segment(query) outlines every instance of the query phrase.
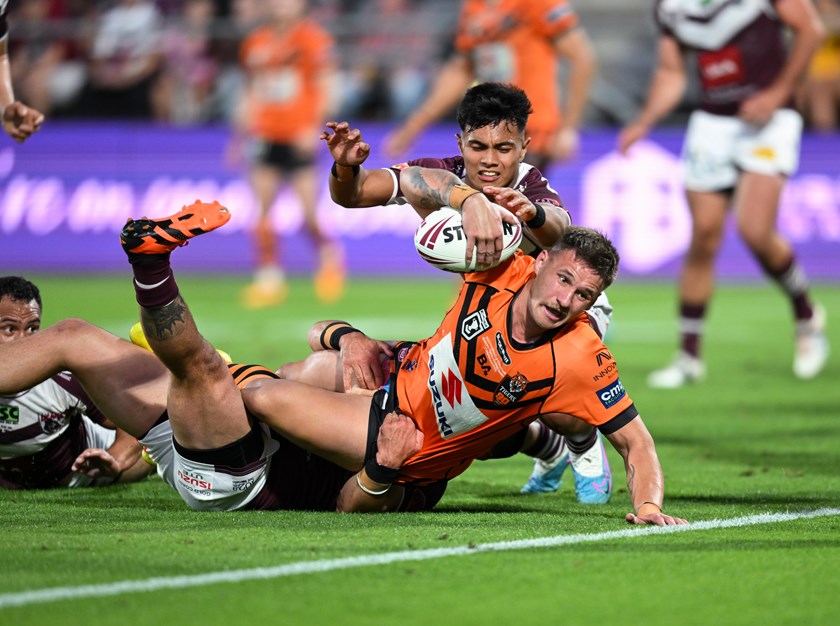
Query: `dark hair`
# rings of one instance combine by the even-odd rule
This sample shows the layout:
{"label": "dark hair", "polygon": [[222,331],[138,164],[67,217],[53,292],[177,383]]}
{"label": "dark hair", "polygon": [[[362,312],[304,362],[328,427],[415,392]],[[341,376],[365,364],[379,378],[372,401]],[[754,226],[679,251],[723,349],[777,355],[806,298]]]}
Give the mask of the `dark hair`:
{"label": "dark hair", "polygon": [[520,131],[524,131],[529,117],[533,110],[530,100],[523,90],[511,84],[495,82],[485,82],[474,86],[466,92],[456,112],[456,119],[461,130],[465,132],[488,126],[497,126],[505,122],[515,125]]}
{"label": "dark hair", "polygon": [[619,263],[619,255],[613,244],[604,234],[590,228],[575,226],[570,226],[565,229],[559,241],[551,248],[550,253],[557,253],[567,250],[573,250],[578,258],[583,261],[598,274],[603,283],[602,289],[605,289],[611,285],[617,274]]}
{"label": "dark hair", "polygon": [[39,308],[42,308],[42,304],[40,292],[37,286],[20,276],[0,276],[0,298],[7,296],[13,301],[28,302],[35,300]]}

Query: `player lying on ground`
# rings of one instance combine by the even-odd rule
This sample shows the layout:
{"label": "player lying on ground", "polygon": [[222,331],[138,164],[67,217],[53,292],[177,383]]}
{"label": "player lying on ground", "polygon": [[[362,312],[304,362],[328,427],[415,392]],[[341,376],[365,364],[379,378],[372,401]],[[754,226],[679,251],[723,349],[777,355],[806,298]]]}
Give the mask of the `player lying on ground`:
{"label": "player lying on ground", "polygon": [[[539,170],[525,162],[530,140],[526,128],[531,112],[531,103],[526,93],[512,85],[489,81],[468,89],[455,113],[460,131],[456,136],[459,155],[447,158],[419,158],[387,168],[367,169],[363,165],[372,150],[358,129],[351,129],[346,122],[330,122],[321,137],[327,144],[335,163],[329,178],[332,199],[341,205],[350,208],[409,203],[422,218],[441,207],[450,206],[462,212],[467,254],[470,260],[474,245],[479,267],[486,268],[498,262],[502,247],[502,221],[511,221],[513,213],[523,222],[522,250],[533,256],[554,244],[571,221],[560,197]],[[611,495],[612,476],[602,442],[595,428],[585,425],[581,428],[561,430],[568,440],[568,448],[548,447],[536,458],[533,473],[521,492],[536,493],[558,490],[565,467],[572,465],[577,499],[585,503],[605,503]],[[606,333],[612,310],[605,293],[601,294],[588,311],[590,322],[602,338]]]}
{"label": "player lying on ground", "polygon": [[[99,486],[139,479],[148,473],[149,465],[141,460],[141,449],[136,439],[108,422],[82,388],[78,380],[70,373],[57,369],[32,378],[30,383],[0,392],[0,487],[14,489],[29,489],[59,487]],[[27,337],[40,333],[42,314],[42,301],[38,287],[20,276],[2,276],[0,280],[0,347],[26,341]],[[27,368],[15,358],[4,356],[0,361],[4,367]]]}
{"label": "player lying on ground", "polygon": [[[66,319],[48,328],[0,346],[0,394],[16,393],[69,369],[102,412],[145,446],[163,480],[177,491],[189,506],[198,510],[283,509],[348,510],[337,501],[342,488],[360,493],[344,501],[365,499],[352,472],[327,462],[270,431],[246,412],[238,389],[261,377],[275,375],[259,366],[227,365],[219,354],[199,333],[169,269],[168,252],[196,234],[214,229],[227,221],[230,213],[219,205],[196,204],[167,219],[130,221],[123,232],[123,244],[135,266],[137,292],[146,336],[158,356],[81,320]],[[388,417],[374,442],[378,447],[377,461],[384,466],[398,467],[401,461],[418,449],[418,432],[406,417]],[[432,507],[443,492],[429,488],[410,491],[401,509]],[[149,289],[144,280],[160,284]],[[166,301],[159,307],[155,298]]]}

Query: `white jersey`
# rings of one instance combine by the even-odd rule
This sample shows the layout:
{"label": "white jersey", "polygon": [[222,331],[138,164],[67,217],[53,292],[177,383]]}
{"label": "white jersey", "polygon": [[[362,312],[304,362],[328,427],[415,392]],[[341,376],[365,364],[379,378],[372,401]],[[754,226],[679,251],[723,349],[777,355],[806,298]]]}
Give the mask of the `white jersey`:
{"label": "white jersey", "polygon": [[97,426],[87,415],[101,422],[101,415],[77,381],[66,371],[21,393],[8,396],[0,396],[0,486],[12,488],[39,488],[67,484],[73,459],[88,446],[88,432]]}

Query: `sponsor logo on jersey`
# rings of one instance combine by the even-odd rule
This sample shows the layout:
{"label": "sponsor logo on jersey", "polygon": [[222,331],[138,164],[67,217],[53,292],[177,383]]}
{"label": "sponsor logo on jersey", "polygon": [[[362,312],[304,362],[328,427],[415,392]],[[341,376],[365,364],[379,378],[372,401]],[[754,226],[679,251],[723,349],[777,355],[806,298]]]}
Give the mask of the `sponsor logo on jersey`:
{"label": "sponsor logo on jersey", "polygon": [[471,314],[462,321],[461,328],[461,334],[467,341],[471,341],[490,328],[490,324],[488,318],[486,310],[482,309]]}
{"label": "sponsor logo on jersey", "polygon": [[762,147],[756,147],[752,152],[754,157],[761,159],[768,160],[772,161],[776,159],[776,151],[772,147],[768,146]]}
{"label": "sponsor logo on jersey", "polygon": [[416,359],[413,359],[408,361],[404,361],[401,366],[401,369],[408,372],[412,371],[417,368],[418,362]]}
{"label": "sponsor logo on jersey", "polygon": [[506,348],[506,346],[501,332],[497,332],[495,336],[497,350],[503,362],[507,365],[511,365],[511,360]]}
{"label": "sponsor logo on jersey", "polygon": [[56,413],[50,413],[48,414],[39,415],[39,420],[42,432],[49,435],[57,433],[65,427],[68,422],[67,415]]}
{"label": "sponsor logo on jersey", "polygon": [[184,486],[191,491],[195,491],[194,487],[203,490],[212,490],[212,481],[206,480],[202,474],[185,469],[178,469],[177,474]]}
{"label": "sponsor logo on jersey", "polygon": [[605,408],[609,408],[625,397],[626,391],[621,382],[620,379],[616,379],[613,383],[597,392],[598,398]]}
{"label": "sponsor logo on jersey", "polygon": [[231,486],[231,490],[235,492],[243,492],[247,490],[255,483],[256,479],[255,477],[250,477],[244,480],[236,480],[232,481]]}
{"label": "sponsor logo on jersey", "polygon": [[477,362],[481,369],[484,376],[486,376],[491,372],[491,367],[489,364],[489,360],[487,354],[483,353],[477,357]]}
{"label": "sponsor logo on jersey", "polygon": [[4,424],[15,425],[19,423],[20,411],[19,407],[7,404],[0,404],[0,423]]}
{"label": "sponsor logo on jersey", "polygon": [[498,386],[494,395],[494,404],[501,406],[505,406],[517,402],[521,397],[525,395],[528,382],[527,378],[520,373],[510,376],[506,376]]}
{"label": "sponsor logo on jersey", "polygon": [[480,412],[473,402],[464,383],[452,350],[452,336],[448,335],[430,350],[428,363],[429,375],[427,383],[440,437],[446,439],[464,433],[477,427],[486,421],[487,417]]}
{"label": "sponsor logo on jersey", "polygon": [[597,363],[598,367],[602,367],[605,362],[613,362],[613,357],[609,352],[604,350],[599,352],[596,356]]}

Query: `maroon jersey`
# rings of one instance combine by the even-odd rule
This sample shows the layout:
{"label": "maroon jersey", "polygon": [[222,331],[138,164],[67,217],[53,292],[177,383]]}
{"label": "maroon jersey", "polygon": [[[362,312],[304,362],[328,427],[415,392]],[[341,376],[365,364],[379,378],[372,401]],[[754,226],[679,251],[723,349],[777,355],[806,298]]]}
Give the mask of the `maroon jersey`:
{"label": "maroon jersey", "polygon": [[696,55],[698,74],[702,91],[702,110],[719,115],[736,115],[743,100],[773,83],[781,71],[787,56],[784,40],[784,25],[774,10],[775,0],[658,0],[655,6],[655,18],[659,31],[674,38],[687,51]]}

